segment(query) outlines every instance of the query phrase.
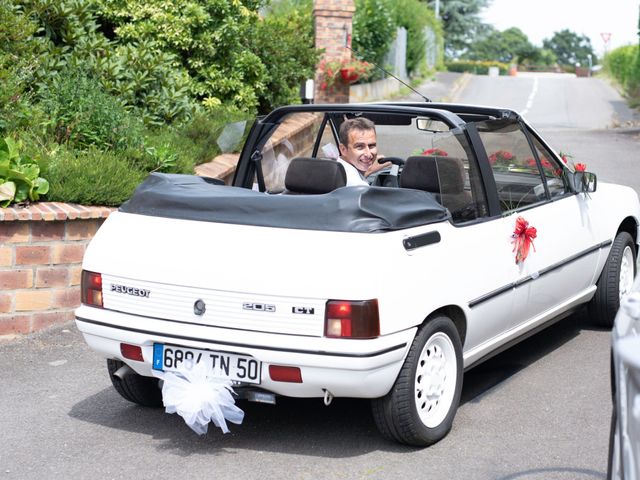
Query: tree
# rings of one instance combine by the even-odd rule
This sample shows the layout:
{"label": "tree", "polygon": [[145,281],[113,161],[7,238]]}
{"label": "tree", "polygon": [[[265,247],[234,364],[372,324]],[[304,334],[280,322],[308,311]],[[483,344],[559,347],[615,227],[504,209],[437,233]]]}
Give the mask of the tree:
{"label": "tree", "polygon": [[578,63],[585,65],[589,63],[588,59],[590,54],[594,64],[597,63],[597,58],[594,52],[589,38],[584,35],[579,35],[567,29],[555,32],[551,39],[547,39],[543,40],[543,47],[554,52],[560,64],[569,65],[574,65]]}
{"label": "tree", "polygon": [[[448,0],[440,2],[440,15],[443,23],[445,39],[445,53],[446,57],[451,59],[459,57],[470,49],[474,40],[486,35],[488,31],[492,27],[482,22],[479,15],[482,10],[488,6],[491,0]],[[428,4],[433,8],[435,4],[435,0],[427,0]]]}
{"label": "tree", "polygon": [[535,60],[539,54],[537,48],[531,43],[526,35],[519,29],[514,27],[501,31],[496,30],[491,27],[491,31],[480,41],[471,46],[465,57],[471,60],[487,60],[498,61],[504,63],[522,63],[527,60]]}

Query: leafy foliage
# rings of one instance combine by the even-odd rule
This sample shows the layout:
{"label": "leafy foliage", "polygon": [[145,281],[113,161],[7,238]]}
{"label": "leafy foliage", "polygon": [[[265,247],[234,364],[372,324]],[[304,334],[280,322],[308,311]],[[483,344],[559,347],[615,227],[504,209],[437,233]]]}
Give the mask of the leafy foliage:
{"label": "leafy foliage", "polygon": [[[457,58],[471,48],[473,40],[477,38],[481,38],[489,27],[481,21],[480,12],[489,5],[490,0],[447,0],[440,2],[440,14],[443,24],[445,39],[445,57],[449,59]],[[435,0],[428,0],[429,7],[435,8]]]}
{"label": "leafy foliage", "polygon": [[7,0],[0,0],[0,136],[4,136],[13,130],[24,127],[29,122],[33,112],[31,108],[29,87],[33,83],[34,75],[40,68],[40,60],[39,55],[44,46],[34,36],[38,26],[15,4]]}
{"label": "leafy foliage", "polygon": [[251,31],[258,19],[257,9],[261,4],[260,0],[97,0],[102,14],[114,27],[115,33],[123,43],[152,41],[157,43],[159,50],[172,54],[191,79],[189,88],[192,95],[201,100],[210,99],[209,103],[229,103],[245,109],[255,108],[258,103],[258,96],[266,87],[266,67],[250,47]]}
{"label": "leafy foliage", "polygon": [[136,187],[143,179],[146,173],[134,168],[123,156],[113,152],[106,152],[93,148],[86,151],[76,152],[65,147],[60,147],[48,158],[47,177],[50,183],[51,190],[47,198],[51,201],[55,201],[95,205],[118,206],[131,196]]}
{"label": "leafy foliage", "polygon": [[506,74],[509,66],[507,64],[494,61],[468,61],[462,60],[460,61],[447,62],[446,65],[448,71],[457,72],[468,72],[476,74],[485,75],[488,73],[490,67],[498,67],[500,75]]}
{"label": "leafy foliage", "polygon": [[33,201],[37,201],[41,195],[47,194],[49,187],[49,183],[44,178],[40,177],[40,168],[37,162],[36,162],[27,155],[19,154],[18,147],[10,138],[6,138],[0,141],[0,207],[6,207],[10,204],[23,202],[28,200]]}
{"label": "leafy foliage", "polygon": [[605,71],[610,75],[624,88],[627,93],[637,101],[640,99],[640,45],[629,45],[614,49],[605,56],[603,62]]}
{"label": "leafy foliage", "polygon": [[394,18],[394,10],[388,0],[356,0],[356,10],[353,19],[352,48],[361,55],[360,59],[380,65],[382,64],[391,44],[395,37],[396,24]]}
{"label": "leafy foliage", "polygon": [[545,39],[543,42],[543,48],[553,51],[556,56],[559,63],[566,65],[574,65],[577,63],[584,65],[588,65],[588,56],[591,55],[593,64],[597,63],[597,58],[592,48],[590,39],[584,35],[579,35],[567,29],[555,32],[551,39]]}
{"label": "leafy foliage", "polygon": [[397,0],[395,3],[395,22],[398,26],[407,29],[407,43],[406,62],[407,72],[411,77],[424,71],[426,67],[426,45],[427,39],[425,35],[425,28],[429,27],[435,31],[437,36],[442,37],[442,28],[436,19],[434,13],[425,3],[418,0]]}
{"label": "leafy foliage", "polygon": [[288,10],[283,9],[281,14],[270,14],[257,23],[253,45],[254,53],[264,64],[269,66],[269,73],[265,81],[265,88],[258,96],[258,110],[259,114],[265,114],[279,106],[300,102],[299,89],[304,80],[314,77],[315,65],[319,58],[319,52],[314,49],[314,39],[312,14],[310,9]]}
{"label": "leafy foliage", "polygon": [[133,147],[141,147],[143,143],[141,122],[126,111],[116,98],[106,92],[99,82],[79,69],[68,68],[53,78],[49,85],[41,89],[41,105],[50,120],[47,123],[47,130],[57,143],[63,143],[83,149],[93,145],[104,150],[122,150]]}
{"label": "leafy foliage", "polygon": [[537,49],[531,43],[526,35],[518,28],[513,27],[502,31],[491,29],[486,37],[474,44],[464,57],[473,60],[492,60],[504,63],[521,63],[526,60],[535,58],[537,54]]}

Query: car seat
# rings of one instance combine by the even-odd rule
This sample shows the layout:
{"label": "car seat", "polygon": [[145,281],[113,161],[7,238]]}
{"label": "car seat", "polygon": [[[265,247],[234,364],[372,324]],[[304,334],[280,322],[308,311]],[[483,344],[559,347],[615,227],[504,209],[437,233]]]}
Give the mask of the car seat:
{"label": "car seat", "polygon": [[426,191],[432,193],[436,200],[450,211],[454,220],[467,218],[471,210],[475,211],[473,200],[469,192],[465,191],[465,175],[463,161],[457,158],[438,156],[411,156],[406,161],[399,182],[401,188],[411,188]]}
{"label": "car seat", "polygon": [[292,159],[287,170],[285,178],[285,194],[324,194],[346,185],[346,173],[343,166],[334,160],[300,157]]}

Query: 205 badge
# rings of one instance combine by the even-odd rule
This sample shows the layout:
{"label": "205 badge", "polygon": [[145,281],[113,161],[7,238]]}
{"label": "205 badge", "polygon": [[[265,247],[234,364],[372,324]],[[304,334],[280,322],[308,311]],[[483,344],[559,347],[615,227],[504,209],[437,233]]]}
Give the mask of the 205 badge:
{"label": "205 badge", "polygon": [[243,309],[246,310],[254,311],[275,312],[276,310],[276,306],[271,304],[255,303],[250,303],[246,302],[244,303],[243,304]]}

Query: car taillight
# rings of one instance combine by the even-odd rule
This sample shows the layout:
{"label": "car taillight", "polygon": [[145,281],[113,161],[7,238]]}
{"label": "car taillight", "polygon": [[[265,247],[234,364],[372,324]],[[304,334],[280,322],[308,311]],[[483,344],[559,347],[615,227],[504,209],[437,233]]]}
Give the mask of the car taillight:
{"label": "car taillight", "polygon": [[379,336],[380,332],[378,305],[377,299],[361,301],[353,301],[331,300],[327,301],[325,312],[325,337],[342,338],[360,339],[373,338]]}
{"label": "car taillight", "polygon": [[102,281],[101,274],[83,270],[81,277],[81,302],[84,304],[96,307],[103,308]]}

